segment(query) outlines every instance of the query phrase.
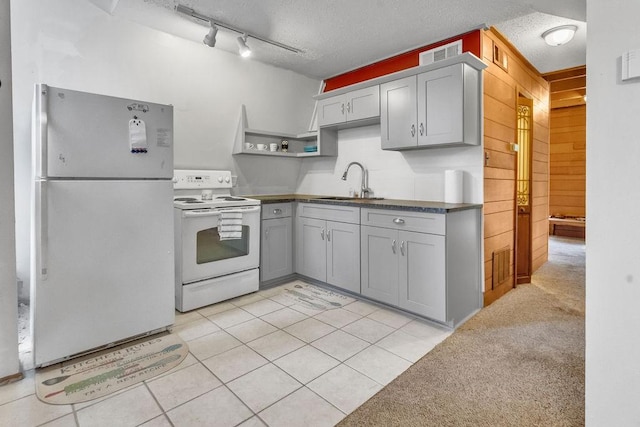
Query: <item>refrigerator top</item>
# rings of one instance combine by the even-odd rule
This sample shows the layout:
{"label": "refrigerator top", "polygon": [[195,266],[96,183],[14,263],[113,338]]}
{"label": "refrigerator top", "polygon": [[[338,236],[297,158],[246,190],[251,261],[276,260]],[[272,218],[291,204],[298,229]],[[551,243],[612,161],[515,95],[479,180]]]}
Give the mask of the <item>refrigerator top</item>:
{"label": "refrigerator top", "polygon": [[173,106],[52,87],[44,84],[36,84],[34,96],[34,124],[33,128],[34,170],[36,177],[42,178],[125,179],[171,179],[173,175]]}

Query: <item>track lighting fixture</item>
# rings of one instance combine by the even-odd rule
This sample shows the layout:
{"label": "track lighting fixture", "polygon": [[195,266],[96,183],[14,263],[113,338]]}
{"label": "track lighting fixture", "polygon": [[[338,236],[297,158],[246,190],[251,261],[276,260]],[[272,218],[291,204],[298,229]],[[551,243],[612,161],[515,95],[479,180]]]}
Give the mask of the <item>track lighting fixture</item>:
{"label": "track lighting fixture", "polygon": [[175,8],[176,12],[189,16],[203,23],[207,23],[211,27],[208,34],[205,37],[203,41],[206,45],[213,47],[216,42],[216,35],[219,27],[228,30],[241,34],[237,39],[238,46],[240,54],[244,57],[251,55],[251,49],[247,46],[246,42],[249,37],[282,49],[288,50],[293,53],[302,53],[302,51],[296,48],[284,44],[249,32],[242,29],[211,18],[205,15],[201,14],[190,8],[178,3]]}
{"label": "track lighting fixture", "polygon": [[216,43],[216,36],[218,31],[217,27],[213,21],[210,21],[211,28],[210,29],[207,35],[206,34],[203,40],[204,44],[210,47],[214,47]]}
{"label": "track lighting fixture", "polygon": [[246,43],[247,37],[246,33],[242,35],[237,38],[237,42],[239,50],[239,54],[244,58],[246,58],[250,56],[252,52],[248,45]]}

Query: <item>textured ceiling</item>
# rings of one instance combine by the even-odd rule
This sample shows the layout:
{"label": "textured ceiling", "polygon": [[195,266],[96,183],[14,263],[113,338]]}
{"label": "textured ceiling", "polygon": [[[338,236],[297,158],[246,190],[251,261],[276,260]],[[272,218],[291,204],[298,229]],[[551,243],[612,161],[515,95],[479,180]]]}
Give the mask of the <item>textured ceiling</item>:
{"label": "textured ceiling", "polygon": [[[89,0],[107,12],[171,34],[201,43],[208,28],[201,22],[176,12],[175,5],[182,4],[201,14],[256,34],[300,49],[302,53],[295,54],[250,38],[248,42],[254,52],[252,59],[295,71],[314,78],[324,79],[408,50],[466,32],[484,25],[497,27],[541,73],[585,64],[586,38],[585,0],[292,0]],[[580,27],[573,41],[566,46],[553,48],[545,45],[539,34],[552,27],[570,23]],[[235,39],[239,34],[220,28],[215,49],[237,52]],[[203,55],[210,48],[203,45]]]}

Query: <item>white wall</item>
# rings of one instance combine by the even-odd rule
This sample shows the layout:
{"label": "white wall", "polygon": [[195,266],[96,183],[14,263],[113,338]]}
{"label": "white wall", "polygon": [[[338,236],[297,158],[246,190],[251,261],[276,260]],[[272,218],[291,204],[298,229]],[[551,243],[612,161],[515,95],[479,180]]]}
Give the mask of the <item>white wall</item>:
{"label": "white wall", "polygon": [[623,83],[620,78],[621,54],[629,49],[640,49],[640,34],[637,20],[640,15],[640,3],[623,0],[587,0],[588,31],[587,74],[588,109],[587,113],[587,216],[589,223],[587,228],[586,311],[586,425],[591,426],[639,426],[640,421],[640,228],[637,223],[640,213],[640,132],[638,126],[640,115],[640,79]]}
{"label": "white wall", "polygon": [[16,282],[14,216],[13,161],[12,92],[11,66],[10,8],[9,0],[0,0],[0,362],[0,379],[19,372],[17,310],[18,304]]}
{"label": "white wall", "polygon": [[[312,95],[316,94],[320,82],[292,72],[241,58],[237,55],[155,30],[108,13],[85,0],[17,0],[12,2],[12,13],[16,198],[18,255],[18,275],[28,284],[28,262],[30,146],[30,113],[33,83],[40,82],[55,86],[174,105],[175,168],[230,169],[238,178],[238,193],[295,192],[300,161],[259,157],[232,157],[231,153],[242,103],[246,104],[249,126],[253,128],[293,133],[299,133],[307,129],[313,109]],[[200,27],[187,30],[206,32],[206,28],[176,16],[174,24]]]}
{"label": "white wall", "polygon": [[380,125],[339,131],[338,151],[338,157],[305,159],[301,168],[297,192],[303,194],[317,194],[348,195],[351,190],[359,191],[361,182],[360,170],[356,167],[351,168],[346,182],[340,179],[346,167],[351,161],[359,161],[369,170],[369,187],[373,190],[376,197],[438,201],[444,201],[444,174],[446,169],[458,169],[464,171],[464,201],[468,203],[483,203],[483,180],[482,147],[434,148],[400,152],[381,150]]}

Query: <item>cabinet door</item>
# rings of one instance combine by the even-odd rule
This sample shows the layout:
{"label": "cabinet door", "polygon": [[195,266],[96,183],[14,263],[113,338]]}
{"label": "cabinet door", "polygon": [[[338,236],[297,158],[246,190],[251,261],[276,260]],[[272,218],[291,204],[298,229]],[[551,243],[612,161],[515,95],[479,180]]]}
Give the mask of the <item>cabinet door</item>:
{"label": "cabinet door", "polygon": [[327,283],[331,284],[356,293],[360,293],[360,226],[357,224],[342,223],[327,221]]}
{"label": "cabinet door", "polygon": [[363,226],[361,230],[361,293],[373,299],[398,306],[398,231],[389,229],[375,227]]}
{"label": "cabinet door", "polygon": [[357,120],[380,116],[380,98],[379,87],[377,84],[376,86],[365,88],[347,93],[346,97],[347,105],[346,103],[347,121]]}
{"label": "cabinet door", "polygon": [[437,235],[399,231],[400,246],[399,251],[400,256],[399,267],[399,306],[404,309],[442,322],[446,322],[446,286],[445,263],[445,237]]}
{"label": "cabinet door", "polygon": [[428,72],[418,75],[418,145],[423,146],[449,144],[463,143],[463,129],[464,121],[463,108],[463,78],[462,74],[463,64],[457,64]]}
{"label": "cabinet door", "polygon": [[298,221],[297,232],[297,245],[296,250],[297,260],[297,273],[325,282],[326,282],[326,221],[309,218],[300,217]]}
{"label": "cabinet door", "polygon": [[261,282],[285,276],[293,273],[292,256],[292,217],[264,220],[263,219],[262,224],[261,258],[260,271]]}
{"label": "cabinet door", "polygon": [[416,120],[417,116],[416,85],[416,76],[411,76],[406,78],[386,83],[380,86],[381,122],[381,136],[383,149],[396,149],[417,146],[417,137]]}
{"label": "cabinet door", "polygon": [[346,113],[345,98],[343,94],[336,96],[324,99],[318,101],[317,108],[317,117],[318,127],[341,123],[345,122],[346,118]]}

